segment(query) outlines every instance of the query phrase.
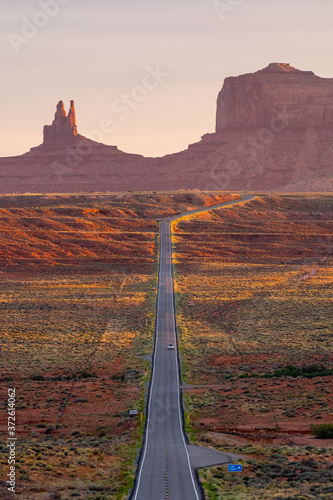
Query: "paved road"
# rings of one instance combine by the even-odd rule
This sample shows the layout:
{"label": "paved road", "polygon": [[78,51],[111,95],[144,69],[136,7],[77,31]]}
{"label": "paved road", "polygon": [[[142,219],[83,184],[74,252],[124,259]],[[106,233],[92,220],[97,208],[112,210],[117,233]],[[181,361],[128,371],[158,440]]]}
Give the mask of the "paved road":
{"label": "paved road", "polygon": [[[202,498],[194,475],[194,467],[198,464],[204,464],[207,459],[200,451],[200,447],[188,447],[183,429],[179,369],[175,319],[172,268],[172,250],[170,220],[175,220],[189,214],[217,208],[253,199],[250,195],[238,200],[191,212],[165,220],[161,224],[159,286],[157,304],[157,317],[155,339],[155,350],[153,360],[153,367],[150,391],[145,439],[138,471],[136,485],[131,497],[134,500],[198,500]],[[214,457],[210,463],[230,462],[230,455],[218,459]],[[191,462],[190,454],[197,453],[203,458]],[[177,348],[173,351],[167,351],[166,346],[171,342]]]}

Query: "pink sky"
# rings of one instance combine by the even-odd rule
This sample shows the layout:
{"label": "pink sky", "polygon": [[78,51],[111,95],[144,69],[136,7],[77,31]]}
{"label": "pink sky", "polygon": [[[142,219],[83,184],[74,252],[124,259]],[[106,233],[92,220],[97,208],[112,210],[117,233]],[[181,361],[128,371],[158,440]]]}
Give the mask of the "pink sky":
{"label": "pink sky", "polygon": [[333,78],[333,35],[332,30],[333,2],[329,0],[216,0],[115,0],[111,1],[101,0],[2,0],[0,8],[2,22],[1,51],[1,83],[2,93],[0,133],[1,139],[0,156],[10,156],[23,153],[42,142],[42,126],[52,122],[57,102],[63,99],[67,109],[71,98],[75,100],[79,133],[118,147],[124,151],[156,156],[178,151],[199,140],[204,133],[214,131],[216,99],[225,77],[256,71],[273,62],[287,62],[301,70],[311,70],[321,77]]}

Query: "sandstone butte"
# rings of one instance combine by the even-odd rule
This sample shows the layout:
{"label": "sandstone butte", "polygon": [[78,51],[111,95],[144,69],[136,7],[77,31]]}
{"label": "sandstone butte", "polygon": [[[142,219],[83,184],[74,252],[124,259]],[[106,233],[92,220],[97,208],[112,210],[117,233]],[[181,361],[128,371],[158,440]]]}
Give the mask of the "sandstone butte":
{"label": "sandstone butte", "polygon": [[287,192],[333,192],[333,79],[322,78],[309,71],[300,71],[284,63],[272,63],[267,67],[254,73],[226,78],[217,100],[216,133],[205,134],[199,142],[191,145],[184,151],[158,158],[149,158],[120,151],[116,146],[110,146],[95,142],[78,134],[73,100],[67,116],[62,100],[58,103],[53,123],[44,127],[44,139],[41,145],[20,156],[0,159],[0,193],[27,192],[60,193],[71,192],[145,190],[161,191],[183,189],[218,190],[245,190]]}

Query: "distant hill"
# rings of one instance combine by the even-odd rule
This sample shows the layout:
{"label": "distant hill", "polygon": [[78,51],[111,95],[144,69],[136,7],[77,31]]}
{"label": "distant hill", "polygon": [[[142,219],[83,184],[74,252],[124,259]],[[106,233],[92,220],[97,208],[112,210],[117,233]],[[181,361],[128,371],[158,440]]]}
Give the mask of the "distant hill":
{"label": "distant hill", "polygon": [[44,143],[21,156],[0,159],[0,193],[29,192],[59,192],[149,190],[159,191],[181,189],[220,190],[257,190],[286,192],[313,191],[331,192],[333,188],[333,79],[320,78],[309,71],[301,71],[283,63],[272,63],[268,67],[254,73],[226,78],[217,100],[216,132],[204,135],[200,141],[189,146],[187,150],[159,158],[149,158],[119,151],[116,146],[108,146],[88,139],[78,134],[73,100],[67,116],[62,100],[58,103],[53,124],[44,127]]}

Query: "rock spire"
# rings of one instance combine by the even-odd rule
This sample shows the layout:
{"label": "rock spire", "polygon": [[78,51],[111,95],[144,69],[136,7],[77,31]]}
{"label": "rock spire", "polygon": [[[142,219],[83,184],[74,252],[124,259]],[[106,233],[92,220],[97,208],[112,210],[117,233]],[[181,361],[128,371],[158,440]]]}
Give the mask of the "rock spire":
{"label": "rock spire", "polygon": [[77,135],[77,130],[75,110],[74,101],[70,100],[70,107],[68,115],[67,117],[63,101],[58,102],[54,119],[51,125],[45,125],[43,133],[44,133],[44,139],[43,143],[45,144],[62,143],[70,141],[73,137]]}

